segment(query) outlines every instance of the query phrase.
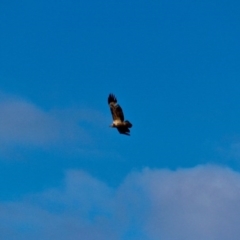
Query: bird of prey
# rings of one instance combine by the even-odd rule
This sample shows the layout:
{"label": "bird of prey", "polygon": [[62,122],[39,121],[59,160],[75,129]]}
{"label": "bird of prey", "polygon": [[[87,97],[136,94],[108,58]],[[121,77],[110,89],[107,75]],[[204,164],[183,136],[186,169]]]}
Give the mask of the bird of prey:
{"label": "bird of prey", "polygon": [[122,109],[118,103],[116,98],[113,94],[109,94],[108,98],[108,102],[112,116],[113,120],[113,122],[110,126],[110,127],[117,128],[120,134],[124,134],[130,136],[130,132],[129,128],[133,127],[132,126],[132,124],[127,120],[124,121],[124,115]]}

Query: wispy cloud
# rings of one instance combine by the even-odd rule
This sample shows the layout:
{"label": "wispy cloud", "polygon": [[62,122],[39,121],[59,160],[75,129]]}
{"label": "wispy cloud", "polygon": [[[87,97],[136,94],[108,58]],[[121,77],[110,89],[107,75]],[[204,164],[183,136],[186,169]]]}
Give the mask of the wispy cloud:
{"label": "wispy cloud", "polygon": [[63,147],[67,145],[72,146],[77,143],[79,149],[86,144],[91,145],[94,138],[91,130],[93,129],[100,128],[100,126],[105,120],[104,115],[95,110],[84,108],[52,109],[48,111],[44,110],[40,107],[28,101],[22,99],[10,97],[5,95],[6,96],[0,98],[0,134],[1,152],[8,151],[14,146],[26,147],[35,147],[46,148],[59,146]]}
{"label": "wispy cloud", "polygon": [[117,189],[113,189],[102,182],[81,171],[72,170],[67,172],[63,184],[57,188],[34,195],[29,195],[19,202],[6,203],[0,203],[0,238],[5,239],[84,239],[148,239],[152,240],[159,239],[169,240],[174,239],[187,240],[194,239],[198,240],[203,239],[234,240],[239,238],[240,232],[238,224],[240,220],[240,174],[229,169],[215,166],[201,166],[190,169],[182,169],[175,171],[145,169],[141,172],[132,172]]}
{"label": "wispy cloud", "polygon": [[25,101],[17,101],[9,100],[0,103],[0,126],[1,124],[0,132],[0,141],[10,144],[26,144],[41,145],[48,144],[55,141],[60,138],[60,131],[61,125],[58,119],[51,114],[43,111],[32,104]]}
{"label": "wispy cloud", "polygon": [[240,157],[240,140],[239,136],[232,136],[234,137],[229,137],[225,139],[220,142],[215,143],[214,150],[217,155],[217,159],[219,160],[219,159],[223,162],[232,162],[239,163]]}

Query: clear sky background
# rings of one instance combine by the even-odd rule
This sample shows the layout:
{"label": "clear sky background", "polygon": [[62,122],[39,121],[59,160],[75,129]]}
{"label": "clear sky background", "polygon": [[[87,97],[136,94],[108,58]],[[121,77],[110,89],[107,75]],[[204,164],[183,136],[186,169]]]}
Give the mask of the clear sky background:
{"label": "clear sky background", "polygon": [[[12,1],[0,0],[0,226],[0,239],[79,239],[166,240],[239,239],[240,205],[240,55],[240,2],[232,0],[188,1],[165,0],[139,1],[78,1],[72,0]],[[133,124],[130,137],[119,134],[116,129],[108,128],[112,121],[107,101],[108,93],[115,94],[128,120]]]}

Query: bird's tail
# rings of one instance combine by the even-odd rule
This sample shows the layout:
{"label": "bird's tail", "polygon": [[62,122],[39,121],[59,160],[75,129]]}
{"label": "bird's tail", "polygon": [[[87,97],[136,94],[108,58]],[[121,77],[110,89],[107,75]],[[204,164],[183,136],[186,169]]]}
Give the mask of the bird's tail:
{"label": "bird's tail", "polygon": [[125,121],[124,122],[126,126],[126,127],[131,128],[132,126],[132,124],[127,120]]}

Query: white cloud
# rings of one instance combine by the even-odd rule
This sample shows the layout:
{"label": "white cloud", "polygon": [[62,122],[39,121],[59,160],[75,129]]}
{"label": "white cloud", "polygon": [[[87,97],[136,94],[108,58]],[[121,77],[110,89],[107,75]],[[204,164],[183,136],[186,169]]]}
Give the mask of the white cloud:
{"label": "white cloud", "polygon": [[198,240],[202,239],[215,240],[237,240],[240,235],[239,223],[240,219],[240,174],[227,168],[212,166],[200,166],[190,169],[182,169],[175,171],[146,169],[141,172],[135,172],[130,174],[117,189],[112,189],[102,182],[81,171],[68,171],[62,186],[34,195],[28,195],[21,202],[7,203],[0,203],[0,239],[83,239],[87,240],[92,239],[147,239],[152,240],[159,239],[168,240],[172,239],[185,240]]}
{"label": "white cloud", "polygon": [[60,137],[59,134],[60,123],[55,117],[48,113],[41,110],[32,104],[24,101],[5,101],[0,103],[0,138],[1,142],[40,145],[52,142]]}
{"label": "white cloud", "polygon": [[53,146],[64,146],[68,145],[71,146],[75,144],[80,148],[84,145],[92,143],[92,134],[89,128],[93,129],[97,128],[100,121],[101,125],[105,120],[101,113],[90,109],[82,109],[72,108],[46,111],[28,101],[0,95],[0,136],[1,152],[9,151],[9,147],[18,146],[29,147],[29,146],[45,148]]}
{"label": "white cloud", "polygon": [[149,179],[145,185],[147,188],[147,193],[151,199],[151,216],[147,224],[147,230],[152,239],[158,239],[158,235],[165,239],[193,239],[197,240],[204,239],[238,239],[240,232],[236,223],[240,221],[240,177],[239,173],[234,172],[228,169],[212,167],[197,167],[197,168],[186,170],[180,170],[176,172],[162,171],[145,171],[145,179]]}

